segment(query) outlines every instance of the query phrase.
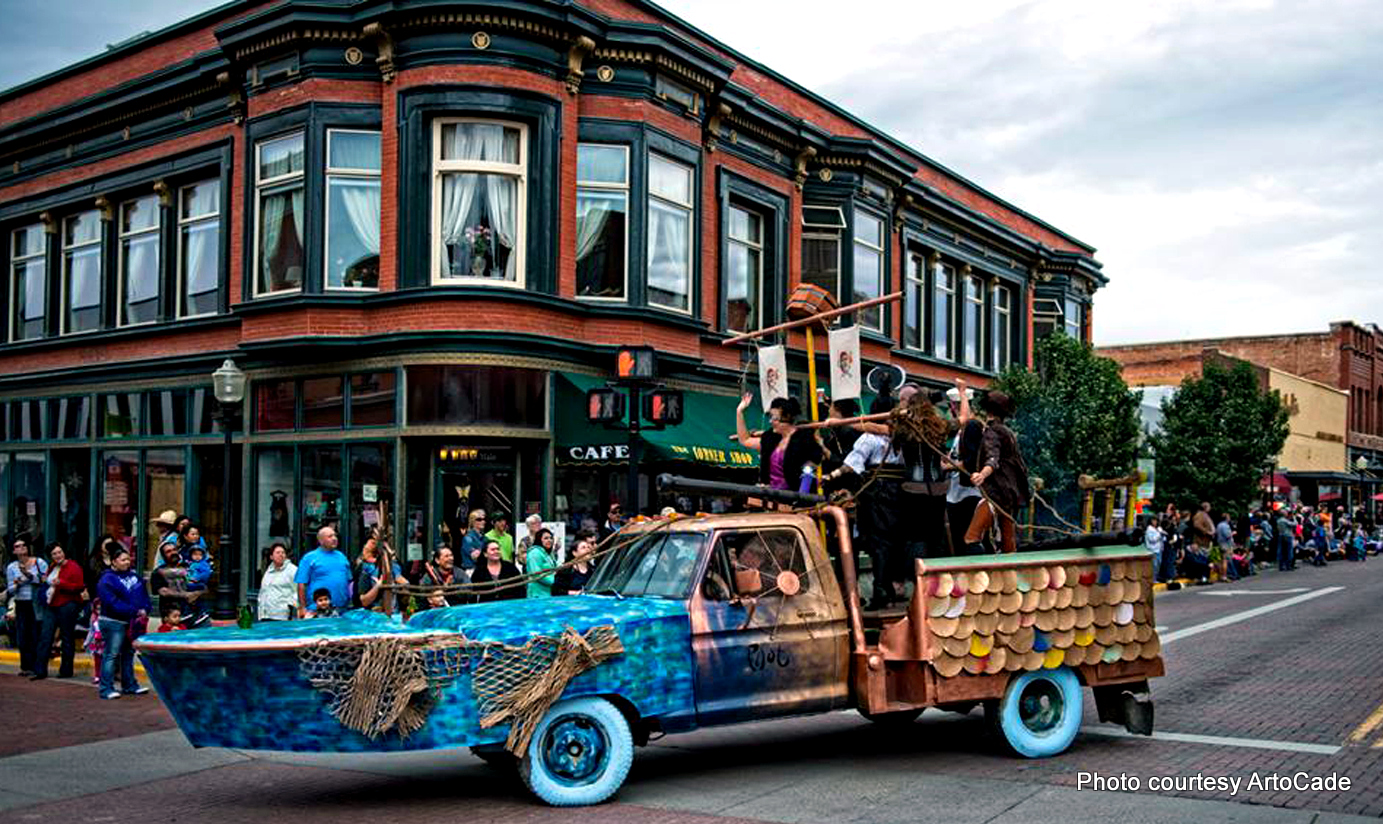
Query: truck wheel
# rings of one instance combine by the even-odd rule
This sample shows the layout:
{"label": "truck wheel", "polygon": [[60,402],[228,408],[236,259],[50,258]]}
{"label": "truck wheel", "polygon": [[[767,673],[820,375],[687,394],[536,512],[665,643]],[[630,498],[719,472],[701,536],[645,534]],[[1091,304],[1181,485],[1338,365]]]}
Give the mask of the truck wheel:
{"label": "truck wheel", "polygon": [[470,748],[470,752],[489,766],[497,770],[511,774],[518,766],[518,758],[501,745],[483,745]]}
{"label": "truck wheel", "polygon": [[1083,707],[1081,687],[1075,674],[1068,666],[1023,673],[1011,680],[1002,699],[994,706],[994,718],[1008,746],[1017,754],[1030,758],[1039,758],[1057,755],[1068,748],[1079,729]]}
{"label": "truck wheel", "polygon": [[577,806],[598,804],[613,795],[623,783],[632,764],[633,742],[629,725],[623,714],[609,702],[599,698],[588,697],[562,701],[554,705],[541,720],[519,765],[519,772],[528,788],[541,800],[552,806]]}

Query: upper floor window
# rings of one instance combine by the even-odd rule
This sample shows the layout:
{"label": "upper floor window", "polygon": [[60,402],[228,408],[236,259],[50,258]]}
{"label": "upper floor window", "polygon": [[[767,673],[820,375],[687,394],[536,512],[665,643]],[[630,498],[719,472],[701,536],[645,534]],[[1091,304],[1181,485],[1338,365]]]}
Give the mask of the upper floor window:
{"label": "upper floor window", "polygon": [[[868,212],[856,211],[853,236],[854,264],[852,302],[858,303],[883,296],[884,262],[884,225],[882,219]],[[883,306],[877,305],[859,311],[860,326],[877,331],[883,331]]]}
{"label": "upper floor window", "polygon": [[326,288],[331,289],[378,289],[381,218],[380,170],[381,166],[381,138],[378,132],[344,130],[328,130],[327,135],[326,205]]}
{"label": "upper floor window", "polygon": [[905,347],[921,351],[924,345],[926,278],[925,258],[920,254],[915,253],[908,255],[904,279],[903,343]]}
{"label": "upper floor window", "polygon": [[937,358],[948,360],[953,358],[952,341],[956,303],[957,273],[954,267],[937,260],[933,268],[934,276],[933,327],[933,353]]}
{"label": "upper floor window", "polygon": [[160,209],[157,196],[149,195],[122,203],[120,212],[119,279],[117,324],[122,326],[153,322],[158,320],[161,276],[160,257]]}
{"label": "upper floor window", "polygon": [[254,294],[258,296],[301,290],[305,261],[303,237],[305,216],[304,211],[304,175],[305,153],[303,132],[259,142],[257,148],[256,177],[257,240],[256,245]]}
{"label": "upper floor window", "polygon": [[757,330],[763,326],[763,300],[764,220],[760,214],[731,204],[728,210],[726,276],[726,327],[728,331],[741,332]]}
{"label": "upper floor window", "polygon": [[577,165],[577,224],[576,257],[577,295],[581,297],[622,299],[626,297],[628,203],[629,195],[629,149],[623,146],[579,143]]}
{"label": "upper floor window", "polygon": [[221,189],[219,180],[211,179],[182,187],[179,194],[178,242],[178,297],[177,316],[190,317],[212,314],[218,311],[221,234],[221,219],[220,215]]}
{"label": "upper floor window", "polygon": [[1012,360],[1012,292],[1009,288],[996,284],[992,287],[992,316],[991,320],[992,348],[991,366],[994,371],[1002,371],[1010,365]]}
{"label": "upper floor window", "polygon": [[693,197],[693,168],[651,153],[649,159],[648,248],[648,269],[647,300],[649,304],[682,312],[691,312],[691,242],[694,210]]}
{"label": "upper floor window", "polygon": [[1083,340],[1083,334],[1084,318],[1082,305],[1073,299],[1067,298],[1064,304],[1064,330],[1067,335],[1077,340]]}
{"label": "upper floor window", "polygon": [[979,276],[969,275],[964,278],[965,287],[964,322],[964,362],[970,366],[983,366],[984,321],[985,317],[984,307],[985,289],[983,280]]}
{"label": "upper floor window", "polygon": [[840,232],[845,226],[842,211],[836,207],[804,205],[802,209],[803,232],[802,237],[801,272],[802,283],[815,285],[827,291],[839,301],[840,295]]}
{"label": "upper floor window", "polygon": [[433,283],[481,279],[522,286],[524,281],[523,257],[525,241],[526,167],[526,130],[520,125],[481,121],[440,119],[434,122],[433,190],[434,238]]}
{"label": "upper floor window", "polygon": [[100,325],[102,262],[102,222],[96,209],[69,216],[64,223],[62,254],[62,333],[73,333],[97,329]]}
{"label": "upper floor window", "polygon": [[11,305],[10,339],[15,341],[37,338],[44,336],[47,274],[46,235],[41,223],[14,230],[12,239],[10,307]]}

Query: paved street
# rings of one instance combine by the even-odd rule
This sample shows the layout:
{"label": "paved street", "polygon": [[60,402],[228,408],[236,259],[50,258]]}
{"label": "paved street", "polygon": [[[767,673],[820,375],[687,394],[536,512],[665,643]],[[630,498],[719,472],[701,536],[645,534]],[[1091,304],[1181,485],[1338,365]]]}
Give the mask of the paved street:
{"label": "paved street", "polygon": [[[190,749],[153,697],[100,703],[86,680],[33,683],[0,673],[0,704],[7,719],[0,752],[0,821],[138,818],[156,810],[160,819],[240,823],[289,816],[305,822],[381,816],[391,821],[597,821],[1066,822],[1088,820],[1326,822],[1347,820],[1346,814],[1383,815],[1383,646],[1371,617],[1383,594],[1383,561],[1259,575],[1249,582],[1159,594],[1156,605],[1169,676],[1154,682],[1159,736],[1135,739],[1099,723],[1087,701],[1085,734],[1062,757],[1041,761],[1017,760],[998,752],[978,711],[968,717],[931,711],[906,732],[878,730],[852,713],[750,725],[663,739],[639,753],[627,785],[613,803],[589,810],[561,811],[538,807],[512,779],[501,777],[462,751],[376,758],[286,755]],[[1248,789],[1250,778],[1301,771],[1311,777],[1348,776],[1350,790]],[[1241,779],[1240,791],[1148,790],[1150,778],[1200,775]],[[1141,779],[1140,793],[1103,792],[1077,788],[1081,771]]]}

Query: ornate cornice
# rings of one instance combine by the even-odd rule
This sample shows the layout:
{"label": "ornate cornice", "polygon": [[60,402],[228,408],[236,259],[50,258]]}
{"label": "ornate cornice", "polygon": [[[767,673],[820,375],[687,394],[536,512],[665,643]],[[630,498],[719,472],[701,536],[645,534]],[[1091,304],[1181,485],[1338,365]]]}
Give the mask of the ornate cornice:
{"label": "ornate cornice", "polygon": [[583,65],[584,58],[589,55],[595,48],[595,42],[589,37],[582,35],[573,40],[567,56],[568,62],[568,70],[565,80],[566,87],[569,93],[573,95],[578,93],[584,76]]}
{"label": "ornate cornice", "polygon": [[442,13],[424,13],[404,18],[390,27],[399,33],[410,29],[427,28],[436,29],[460,26],[473,26],[491,30],[502,30],[537,36],[556,43],[568,43],[572,37],[555,27],[532,20],[510,15],[464,12],[446,12]]}
{"label": "ornate cornice", "polygon": [[233,50],[234,60],[238,62],[247,60],[262,52],[295,42],[338,43],[353,43],[361,41],[365,36],[362,32],[358,32],[345,28],[324,28],[311,27],[294,29],[269,36]]}
{"label": "ornate cornice", "polygon": [[381,74],[382,81],[387,84],[392,83],[396,76],[396,69],[394,61],[394,44],[391,36],[380,22],[372,22],[364,27],[362,33],[374,43],[377,53],[376,62]]}

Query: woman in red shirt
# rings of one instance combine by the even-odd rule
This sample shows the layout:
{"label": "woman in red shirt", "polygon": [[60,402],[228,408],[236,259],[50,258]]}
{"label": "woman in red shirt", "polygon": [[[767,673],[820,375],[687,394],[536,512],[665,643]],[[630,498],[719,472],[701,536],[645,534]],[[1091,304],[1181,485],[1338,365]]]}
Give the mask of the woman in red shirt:
{"label": "woman in red shirt", "polygon": [[52,563],[46,577],[48,605],[41,627],[37,655],[35,680],[46,678],[55,631],[61,632],[61,659],[58,678],[72,678],[76,639],[76,625],[83,603],[88,597],[83,569],[77,562],[68,559],[63,548],[58,543],[50,543],[47,548]]}

